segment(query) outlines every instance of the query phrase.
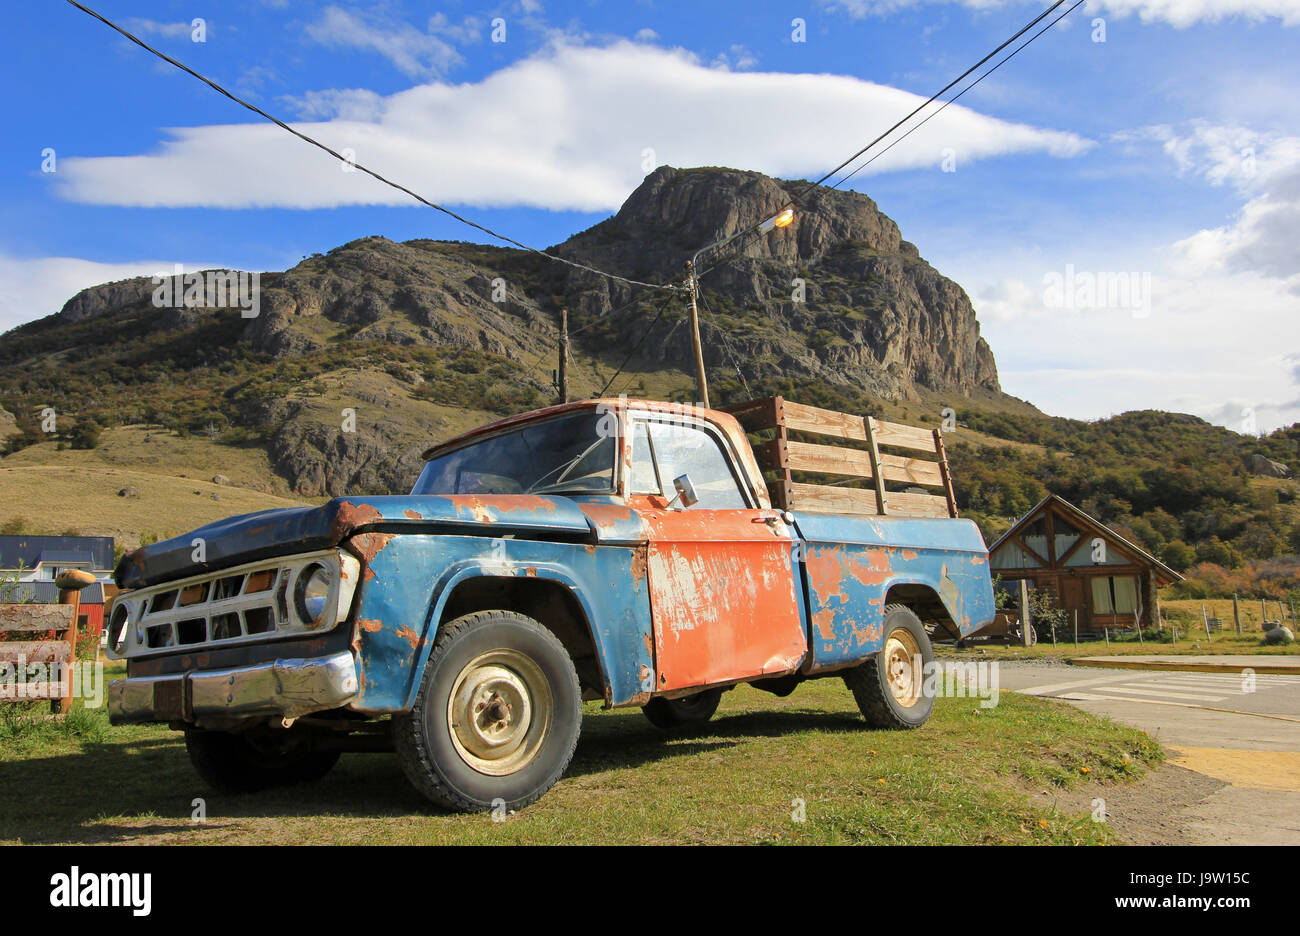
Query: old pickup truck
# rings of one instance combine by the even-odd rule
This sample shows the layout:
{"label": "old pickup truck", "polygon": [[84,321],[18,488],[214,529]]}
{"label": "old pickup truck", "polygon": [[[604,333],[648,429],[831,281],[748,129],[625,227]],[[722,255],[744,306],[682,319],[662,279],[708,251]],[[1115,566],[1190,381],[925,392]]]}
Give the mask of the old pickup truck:
{"label": "old pickup truck", "polygon": [[[721,410],[620,398],[569,403],[498,421],[432,448],[409,496],[338,497],[321,506],[265,511],[231,518],[129,553],[120,561],[108,632],[109,654],[127,660],[127,677],[109,686],[112,722],[164,722],[182,732],[201,778],[221,790],[245,791],[321,777],[346,750],[395,750],[405,772],[424,795],[450,810],[518,809],[536,800],[564,774],[578,742],[584,700],[602,700],[606,707],[639,706],[654,725],[667,729],[708,720],[726,689],[744,683],[784,696],[806,679],[843,677],[870,728],[915,728],[926,722],[935,701],[922,676],[936,632],[960,639],[995,616],[986,547],[975,523],[958,517],[940,432],[804,406],[775,397]],[[806,483],[828,473],[841,483]]]}

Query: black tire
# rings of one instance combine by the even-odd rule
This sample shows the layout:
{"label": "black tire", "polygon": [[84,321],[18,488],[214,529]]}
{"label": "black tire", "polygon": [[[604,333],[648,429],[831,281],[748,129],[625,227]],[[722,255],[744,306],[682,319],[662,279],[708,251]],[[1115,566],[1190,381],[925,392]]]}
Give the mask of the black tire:
{"label": "black tire", "polygon": [[668,730],[707,722],[717,710],[722,694],[722,688],[705,690],[679,699],[653,699],[641,708],[645,717],[658,728]]}
{"label": "black tire", "polygon": [[[884,608],[883,648],[862,664],[846,672],[843,677],[868,725],[874,728],[889,729],[913,729],[925,724],[933,710],[934,696],[925,691],[927,680],[923,678],[934,658],[933,648],[922,623],[910,609],[903,605],[891,604]],[[906,646],[907,640],[908,634],[922,662],[921,680],[915,691],[914,701],[909,705],[902,702],[891,688],[889,668],[890,637],[896,637]],[[914,669],[909,677],[914,681],[916,674]]]}
{"label": "black tire", "polygon": [[[472,613],[442,626],[430,655],[413,708],[393,719],[393,740],[402,768],[416,789],[439,806],[458,812],[480,812],[503,806],[514,811],[535,802],[560,779],[574,754],[581,728],[581,691],[573,662],[561,642],[537,621],[515,612],[497,610]],[[472,715],[452,717],[453,703]],[[502,738],[509,739],[499,745],[504,755],[489,746]],[[502,735],[492,733],[503,726]]]}
{"label": "black tire", "polygon": [[326,775],[337,763],[341,752],[310,749],[310,735],[306,732],[278,733],[257,729],[247,734],[187,729],[185,733],[186,748],[193,766],[201,778],[213,788],[226,793],[247,793],[272,788],[316,781]]}

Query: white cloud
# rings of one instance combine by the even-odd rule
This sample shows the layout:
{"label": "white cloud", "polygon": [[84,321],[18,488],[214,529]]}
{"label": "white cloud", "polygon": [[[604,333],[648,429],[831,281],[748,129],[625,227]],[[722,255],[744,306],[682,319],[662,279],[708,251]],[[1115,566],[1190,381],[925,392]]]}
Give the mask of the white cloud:
{"label": "white cloud", "polygon": [[145,36],[152,35],[168,38],[189,38],[194,27],[190,21],[173,23],[141,18],[126,19],[124,25],[127,30],[136,34]]}
{"label": "white cloud", "polygon": [[[980,285],[978,273],[966,278],[984,335],[994,349],[1004,390],[1053,414],[1092,419],[1132,409],[1151,408],[1190,413],[1240,432],[1242,410],[1252,408],[1261,431],[1300,420],[1300,373],[1295,352],[1300,343],[1300,320],[1295,313],[1295,300],[1279,282],[1249,272],[1193,277],[1176,274],[1174,253],[1146,255],[1123,243],[1112,245],[1113,257],[1138,256],[1129,266],[1150,274],[1151,296],[1144,316],[1123,308],[1060,308],[1045,301],[1051,275],[1064,275],[1065,263]],[[1076,280],[1097,267],[1089,263],[1090,270],[1075,270]],[[1123,271],[1123,259],[1111,267]]]}
{"label": "white cloud", "polygon": [[[892,115],[907,113],[923,100],[915,94],[849,77],[824,74],[742,73],[709,68],[688,52],[622,41],[603,47],[579,46],[563,40],[474,84],[428,83],[382,98],[363,91],[323,92],[297,102],[309,114],[331,118],[299,127],[336,149],[354,149],[356,161],[391,177],[434,200],[459,204],[591,210],[615,210],[643,177],[643,150],[652,149],[658,164],[736,166],[788,177],[820,172],[876,134]],[[340,164],[267,123],[176,128],[153,154],[65,159],[60,165],[59,190],[63,197],[83,203],[140,206],[278,207],[315,208],[354,204],[410,204],[408,197]],[[955,104],[871,166],[869,173],[938,165],[943,149],[954,148],[966,162],[1013,153],[1040,152],[1068,159],[1092,145],[1075,134],[998,120]]]}
{"label": "white cloud", "polygon": [[758,57],[743,44],[732,44],[727,52],[719,53],[712,62],[712,67],[730,70],[744,71],[754,68],[758,63]]}
{"label": "white cloud", "polygon": [[635,40],[641,42],[653,42],[659,38],[659,34],[654,30],[650,28],[642,28],[637,31],[634,36]]}
{"label": "white cloud", "polygon": [[[1214,23],[1235,19],[1257,22],[1269,19],[1279,19],[1285,27],[1300,24],[1300,0],[1095,0],[1086,8],[1091,14],[1106,13],[1122,18],[1135,15],[1144,23],[1160,22],[1182,29],[1201,22]],[[1008,7],[1023,7],[1029,5],[1028,0],[821,0],[823,6],[833,10],[840,10],[855,18],[888,15],[895,12],[924,5],[950,5],[955,3],[979,11]]]}
{"label": "white cloud", "polygon": [[430,32],[423,32],[408,23],[400,23],[367,17],[332,6],[326,9],[319,20],[307,26],[305,32],[308,38],[327,47],[342,47],[374,52],[384,57],[403,73],[412,78],[426,78],[440,76],[462,62],[463,58],[453,45],[435,33],[440,32],[448,33],[451,28],[443,14],[437,14],[430,20]]}
{"label": "white cloud", "polygon": [[1185,134],[1166,126],[1149,128],[1141,135],[1158,140],[1183,174],[1199,176],[1214,186],[1234,188],[1245,201],[1236,217],[1228,224],[1197,232],[1175,244],[1175,270],[1184,275],[1202,275],[1206,273],[1251,271],[1284,282],[1293,293],[1300,295],[1300,137],[1265,133],[1238,126],[1218,126],[1196,121]]}
{"label": "white cloud", "polygon": [[[175,261],[146,260],[115,263],[104,263],[69,257],[17,258],[0,254],[0,334],[23,323],[57,313],[74,294],[85,288],[128,278],[172,272]],[[224,268],[218,263],[185,263],[185,270]]]}

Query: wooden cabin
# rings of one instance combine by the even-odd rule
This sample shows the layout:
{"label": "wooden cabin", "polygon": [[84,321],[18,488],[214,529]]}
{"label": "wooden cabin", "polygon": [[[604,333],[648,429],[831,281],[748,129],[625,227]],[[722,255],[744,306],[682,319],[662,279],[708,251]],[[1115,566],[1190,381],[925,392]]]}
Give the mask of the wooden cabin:
{"label": "wooden cabin", "polygon": [[1136,545],[1060,497],[1049,494],[990,547],[990,569],[1006,583],[1028,578],[1031,587],[1047,589],[1072,622],[1076,610],[1080,629],[1131,628],[1139,621],[1143,628],[1159,627],[1157,588],[1182,580],[1182,576]]}

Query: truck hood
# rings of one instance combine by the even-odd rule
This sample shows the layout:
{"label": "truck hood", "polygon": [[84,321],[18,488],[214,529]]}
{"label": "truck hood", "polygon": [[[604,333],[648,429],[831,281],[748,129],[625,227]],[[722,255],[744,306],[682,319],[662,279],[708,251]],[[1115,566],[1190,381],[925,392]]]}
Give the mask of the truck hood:
{"label": "truck hood", "polygon": [[416,533],[443,530],[453,533],[457,528],[506,533],[539,531],[585,537],[594,536],[593,527],[578,506],[566,498],[525,495],[405,495],[334,499],[321,506],[265,510],[216,521],[182,535],[126,553],[114,572],[118,587],[132,589],[279,555],[308,552],[337,546],[352,535],[367,530]]}

